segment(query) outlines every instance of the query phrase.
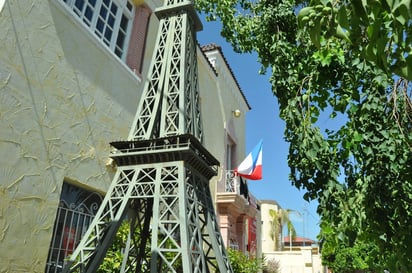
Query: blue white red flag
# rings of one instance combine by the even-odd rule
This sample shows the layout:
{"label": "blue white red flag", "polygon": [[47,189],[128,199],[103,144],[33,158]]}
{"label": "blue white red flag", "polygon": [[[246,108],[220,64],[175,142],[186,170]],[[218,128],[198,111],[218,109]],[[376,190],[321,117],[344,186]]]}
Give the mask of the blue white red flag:
{"label": "blue white red flag", "polygon": [[247,179],[254,180],[258,180],[262,179],[262,150],[263,142],[261,139],[260,142],[256,145],[252,151],[241,163],[235,170],[236,174]]}

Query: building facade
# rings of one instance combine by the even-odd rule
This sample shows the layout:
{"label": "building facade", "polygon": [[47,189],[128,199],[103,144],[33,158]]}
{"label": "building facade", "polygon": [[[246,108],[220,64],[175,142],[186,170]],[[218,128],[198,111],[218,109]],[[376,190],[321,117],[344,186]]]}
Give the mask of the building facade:
{"label": "building facade", "polygon": [[[136,1],[118,0],[6,0],[0,2],[0,111],[0,247],[0,272],[59,272],[65,257],[71,253],[89,224],[113,178],[116,167],[110,157],[110,142],[126,139],[133,121],[155,42],[158,21],[153,12],[164,1],[153,0],[137,6]],[[210,183],[212,192],[216,193],[215,202],[227,182],[227,170],[242,160],[245,154],[245,114],[251,109],[242,92],[221,51],[213,51],[213,47],[198,48],[199,80],[205,146],[221,163],[218,174]],[[229,220],[229,226],[235,226],[236,236],[225,236],[228,246],[232,238],[236,238],[241,249],[247,249],[249,220],[256,216],[249,194],[242,197],[244,202],[234,218]],[[219,220],[224,234],[225,213]],[[238,117],[233,114],[239,111],[243,114]]]}
{"label": "building facade", "polygon": [[322,265],[321,256],[319,252],[317,247],[308,246],[304,247],[301,247],[291,251],[286,250],[282,251],[277,251],[264,253],[266,261],[271,260],[277,261],[279,265],[280,273],[327,273],[327,268]]}
{"label": "building facade", "polygon": [[245,108],[241,109],[237,108],[241,101],[245,100],[242,93],[239,85],[220,47],[213,44],[202,47],[202,50],[216,72],[217,76],[217,88],[221,96],[219,103],[222,109],[232,110],[224,115],[223,132],[222,138],[224,141],[225,148],[219,158],[221,158],[221,168],[214,192],[216,193],[215,200],[222,236],[227,246],[245,253],[255,256],[260,253],[260,240],[255,239],[260,237],[258,225],[260,222],[260,210],[259,203],[247,187],[247,181],[240,177],[235,175],[234,170],[239,164],[244,157],[245,151],[244,152],[245,135],[238,124],[238,119],[245,116],[238,113],[244,113]]}
{"label": "building facade", "polygon": [[278,241],[282,238],[282,229],[280,229],[280,233],[274,236],[273,236],[271,228],[273,219],[269,212],[272,210],[277,212],[282,209],[277,202],[273,200],[261,200],[261,220],[262,218],[261,225],[261,234],[262,252],[265,253],[277,250],[279,243]]}
{"label": "building facade", "polygon": [[284,236],[284,235],[281,227],[278,234],[272,234],[273,230],[271,229],[273,218],[270,214],[271,210],[278,212],[283,209],[275,200],[261,200],[261,215],[262,219],[261,226],[262,231],[261,235],[262,245],[262,253],[267,264],[270,260],[271,261],[279,265],[279,273],[326,273],[326,267],[322,266],[321,256],[319,252],[319,246],[315,241],[298,236],[290,238],[289,236]]}

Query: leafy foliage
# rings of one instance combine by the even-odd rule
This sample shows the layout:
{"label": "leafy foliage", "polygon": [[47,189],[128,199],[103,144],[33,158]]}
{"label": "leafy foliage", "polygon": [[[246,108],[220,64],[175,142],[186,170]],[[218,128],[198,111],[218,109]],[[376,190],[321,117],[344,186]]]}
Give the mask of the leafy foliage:
{"label": "leafy foliage", "polygon": [[125,248],[130,226],[128,222],[124,221],[117,232],[115,237],[111,246],[107,252],[105,257],[97,272],[98,273],[115,273],[120,272],[121,266],[123,259],[122,250]]}
{"label": "leafy foliage", "polygon": [[340,1],[318,0],[316,1],[311,1],[310,5],[300,10],[298,18],[300,24],[308,29],[313,43],[319,47],[323,36],[327,39],[331,36],[335,36],[356,47],[360,54],[362,59],[372,63],[388,74],[395,73],[412,81],[412,51],[411,28],[412,12],[410,0],[392,0],[376,1],[372,0],[352,1]]}
{"label": "leafy foliage", "polygon": [[[98,273],[104,273],[108,272],[113,273],[120,272],[121,267],[123,259],[123,251],[126,245],[127,240],[130,227],[130,223],[128,221],[124,221],[117,232],[113,242],[97,272]],[[244,273],[257,272],[263,268],[263,261],[260,259],[252,257],[249,257],[241,252],[233,249],[228,249],[228,254],[234,273]],[[178,261],[175,268],[177,272],[182,272],[181,263],[182,262]],[[137,228],[135,231],[138,237],[140,232]],[[148,268],[145,269],[149,270]]]}
{"label": "leafy foliage", "polygon": [[374,259],[377,249],[375,245],[359,241],[356,241],[353,247],[346,247],[340,244],[333,254],[323,253],[323,259],[329,261],[328,265],[331,270],[336,273],[342,273],[359,272],[368,273],[383,272],[382,266],[379,260]]}
{"label": "leafy foliage", "polygon": [[228,254],[232,268],[234,273],[246,273],[257,272],[261,270],[263,266],[262,260],[257,258],[251,257],[249,257],[240,251],[232,249],[228,249]]}
{"label": "leafy foliage", "polygon": [[269,214],[271,218],[270,233],[269,235],[274,243],[274,250],[280,250],[281,246],[280,247],[282,233],[282,229],[285,225],[286,226],[288,231],[288,235],[295,239],[296,235],[296,231],[289,217],[291,210],[282,210],[284,209],[274,210],[270,209]]}
{"label": "leafy foliage", "polygon": [[[318,212],[321,217],[321,233],[318,238],[323,241],[323,253],[328,253],[330,265],[339,251],[354,248],[363,243],[378,250],[369,252],[374,260],[385,261],[382,266],[394,272],[412,272],[412,245],[409,238],[412,233],[412,122],[411,84],[406,80],[411,78],[411,57],[412,9],[409,0],[389,0],[381,1],[363,0],[343,1],[315,0],[311,1],[275,0],[250,1],[246,0],[198,0],[197,4],[199,9],[207,13],[209,19],[219,18],[223,25],[222,34],[238,52],[256,52],[262,67],[262,73],[271,72],[272,91],[279,103],[281,118],[286,122],[285,139],[290,143],[288,161],[291,171],[290,178],[293,185],[305,191],[305,200],[319,200]],[[325,120],[333,120],[338,128],[324,128]]]}

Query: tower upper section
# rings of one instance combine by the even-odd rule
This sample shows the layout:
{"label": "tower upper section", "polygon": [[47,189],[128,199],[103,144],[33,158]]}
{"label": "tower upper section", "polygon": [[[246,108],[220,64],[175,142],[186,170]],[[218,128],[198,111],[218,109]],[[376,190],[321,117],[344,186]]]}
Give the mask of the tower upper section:
{"label": "tower upper section", "polygon": [[133,140],[146,140],[186,134],[191,134],[201,142],[203,137],[202,133],[201,114],[198,87],[198,74],[196,50],[196,32],[202,28],[200,21],[194,9],[192,1],[172,0],[166,0],[163,7],[158,8],[155,12],[159,20],[159,28],[155,45],[156,45],[141,99],[138,105],[137,112],[128,139]]}

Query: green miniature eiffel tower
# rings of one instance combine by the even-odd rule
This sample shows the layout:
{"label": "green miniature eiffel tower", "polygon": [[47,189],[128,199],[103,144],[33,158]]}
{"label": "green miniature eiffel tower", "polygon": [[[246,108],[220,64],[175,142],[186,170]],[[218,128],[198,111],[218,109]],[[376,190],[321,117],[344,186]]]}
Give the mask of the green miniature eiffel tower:
{"label": "green miniature eiffel tower", "polygon": [[147,79],[132,127],[127,141],[112,142],[115,151],[111,156],[118,166],[112,183],[96,216],[74,252],[64,267],[63,272],[96,272],[103,260],[122,222],[127,219],[130,225],[130,230],[124,254],[121,272],[149,272],[153,273],[170,272],[200,273],[219,272],[233,273],[219,229],[209,187],[209,180],[216,175],[219,163],[202,145],[203,139],[199,98],[196,47],[196,32],[202,29],[201,23],[194,9],[192,1],[178,0],[166,0],[164,6],[155,11],[159,21],[157,39]]}

